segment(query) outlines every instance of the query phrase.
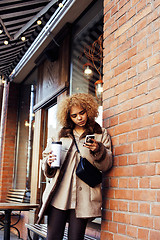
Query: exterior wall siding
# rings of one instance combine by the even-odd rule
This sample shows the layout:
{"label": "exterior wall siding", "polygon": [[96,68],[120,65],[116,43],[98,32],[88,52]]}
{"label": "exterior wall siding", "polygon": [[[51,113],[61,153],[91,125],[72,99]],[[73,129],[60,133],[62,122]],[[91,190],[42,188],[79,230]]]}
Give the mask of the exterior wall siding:
{"label": "exterior wall siding", "polygon": [[104,78],[103,111],[104,127],[107,127],[112,139],[113,151],[114,158],[113,167],[106,175],[103,186],[104,197],[101,239],[106,240],[129,240],[133,239],[156,240],[160,239],[160,0],[104,0],[104,57],[103,68]]}

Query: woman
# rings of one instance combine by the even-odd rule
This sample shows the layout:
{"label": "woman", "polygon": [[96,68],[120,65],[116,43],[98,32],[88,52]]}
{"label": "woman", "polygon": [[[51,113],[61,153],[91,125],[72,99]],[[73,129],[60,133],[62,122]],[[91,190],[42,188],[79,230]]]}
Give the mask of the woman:
{"label": "woman", "polygon": [[[53,138],[52,141],[62,141],[61,168],[51,168],[51,163],[56,160],[56,156],[51,150],[51,142],[49,142],[43,154],[43,162],[44,160],[43,168],[45,176],[49,179],[43,195],[43,204],[39,216],[39,223],[45,213],[48,215],[48,225],[47,240],[59,240],[63,239],[63,236],[66,222],[69,222],[68,235],[68,240],[80,240],[84,239],[85,230],[88,220],[101,216],[102,195],[101,194],[101,184],[100,184],[93,188],[90,187],[76,176],[75,170],[79,161],[79,155],[73,139],[73,134],[76,141],[81,155],[89,161],[101,171],[107,171],[112,165],[111,141],[106,129],[101,128],[99,124],[95,122],[95,119],[98,115],[98,105],[95,99],[90,94],[79,93],[66,98],[59,104],[57,118],[62,127]],[[84,144],[86,135],[91,135],[91,134],[95,136],[91,143]]]}

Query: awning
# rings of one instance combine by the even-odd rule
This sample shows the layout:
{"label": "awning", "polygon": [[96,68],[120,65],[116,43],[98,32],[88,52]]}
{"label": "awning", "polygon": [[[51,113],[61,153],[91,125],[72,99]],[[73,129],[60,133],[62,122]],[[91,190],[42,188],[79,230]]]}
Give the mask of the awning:
{"label": "awning", "polygon": [[[0,29],[3,29],[3,31],[0,35],[0,74],[2,74],[7,78],[16,82],[22,82],[27,75],[32,69],[35,65],[35,60],[38,56],[46,47],[50,43],[61,28],[68,22],[72,23],[93,0],[66,0],[62,1],[64,6],[61,9],[58,5],[56,0],[49,1],[45,0],[0,0]],[[42,25],[37,25],[37,19],[42,21]],[[26,39],[24,42],[20,39],[23,35]],[[5,40],[8,40],[8,45],[3,44]]]}
{"label": "awning", "polygon": [[[31,45],[42,29],[56,10],[58,8],[58,4],[56,0],[52,1],[48,0],[0,0],[0,29],[2,32],[0,35],[0,73],[8,77],[14,68],[20,60]],[[40,25],[37,24],[37,20],[42,20]],[[24,41],[21,40],[22,37],[26,37]],[[8,41],[7,45],[4,44],[4,41]]]}

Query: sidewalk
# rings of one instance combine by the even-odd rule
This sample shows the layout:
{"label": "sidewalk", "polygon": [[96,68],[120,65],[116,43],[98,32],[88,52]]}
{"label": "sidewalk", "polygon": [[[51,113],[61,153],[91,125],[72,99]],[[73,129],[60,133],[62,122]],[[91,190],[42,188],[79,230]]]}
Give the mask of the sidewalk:
{"label": "sidewalk", "polygon": [[[10,237],[11,235],[10,240],[17,240],[19,238],[12,233],[11,233]],[[3,240],[4,232],[5,231],[0,230],[0,240]]]}

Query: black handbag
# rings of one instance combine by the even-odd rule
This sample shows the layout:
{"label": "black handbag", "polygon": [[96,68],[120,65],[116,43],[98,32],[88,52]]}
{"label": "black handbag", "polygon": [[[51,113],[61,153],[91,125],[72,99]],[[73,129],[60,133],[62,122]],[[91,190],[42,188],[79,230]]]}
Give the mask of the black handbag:
{"label": "black handbag", "polygon": [[[78,164],[76,171],[76,175],[83,181],[91,187],[94,188],[94,187],[102,182],[102,173],[86,159],[81,156],[80,157],[80,162]],[[73,136],[74,140],[78,153],[80,153],[80,152],[78,148],[74,135]]]}

